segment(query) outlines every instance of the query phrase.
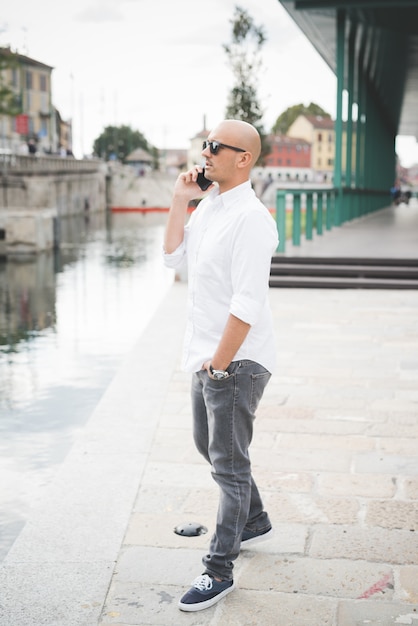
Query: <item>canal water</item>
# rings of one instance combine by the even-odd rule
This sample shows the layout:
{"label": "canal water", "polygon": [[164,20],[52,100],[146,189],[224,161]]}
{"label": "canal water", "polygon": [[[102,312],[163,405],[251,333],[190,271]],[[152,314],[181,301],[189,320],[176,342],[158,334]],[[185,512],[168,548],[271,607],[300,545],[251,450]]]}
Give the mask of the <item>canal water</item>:
{"label": "canal water", "polygon": [[61,248],[56,252],[0,263],[0,561],[5,556],[24,525],[32,507],[36,505],[70,448],[79,429],[83,427],[118,368],[143,331],[174,280],[173,272],[163,266],[161,252],[166,214],[112,214],[104,213],[62,219],[60,225]]}

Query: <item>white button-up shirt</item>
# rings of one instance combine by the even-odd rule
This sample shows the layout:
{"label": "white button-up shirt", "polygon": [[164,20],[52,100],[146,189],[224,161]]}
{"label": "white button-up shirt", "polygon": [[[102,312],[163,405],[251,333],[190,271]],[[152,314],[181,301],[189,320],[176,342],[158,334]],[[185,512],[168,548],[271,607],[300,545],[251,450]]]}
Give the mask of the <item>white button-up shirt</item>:
{"label": "white button-up shirt", "polygon": [[275,345],[271,312],[268,299],[271,258],[278,245],[278,235],[275,221],[265,206],[258,199],[248,181],[220,195],[218,188],[213,189],[207,197],[201,201],[185,227],[184,239],[180,246],[171,254],[164,253],[165,265],[178,269],[186,257],[188,270],[188,311],[182,365],[185,371],[192,372],[200,370],[204,362],[211,359],[221,338],[230,313],[251,326],[248,334],[233,360],[250,359],[262,365],[272,373],[275,365]]}

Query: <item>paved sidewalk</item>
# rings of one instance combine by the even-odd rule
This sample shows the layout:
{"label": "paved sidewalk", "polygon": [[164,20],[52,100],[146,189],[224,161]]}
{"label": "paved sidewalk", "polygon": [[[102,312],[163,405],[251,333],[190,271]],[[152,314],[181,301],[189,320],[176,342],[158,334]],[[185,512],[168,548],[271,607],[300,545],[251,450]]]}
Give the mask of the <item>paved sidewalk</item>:
{"label": "paved sidewalk", "polygon": [[[236,590],[215,606],[199,613],[181,613],[176,604],[195,576],[202,572],[201,559],[214,526],[218,492],[207,466],[194,449],[190,428],[189,377],[178,369],[184,327],[186,284],[175,283],[147,328],[110,385],[38,506],[0,568],[0,626],[299,626],[418,625],[418,291],[271,289],[280,367],[268,385],[257,416],[252,453],[254,471],[276,530],[274,539],[240,555],[235,568]],[[175,525],[192,521],[206,525],[210,533],[197,537],[180,537],[173,532]]]}
{"label": "paved sidewalk", "polygon": [[[177,523],[195,521],[214,529],[217,492],[207,467],[195,452],[190,433],[189,378],[175,369],[167,386],[161,390],[164,400],[161,414],[100,622],[101,626],[132,625],[324,626],[418,624],[418,470],[418,293],[308,290],[273,290],[271,294],[276,326],[280,368],[267,389],[258,417],[252,451],[254,470],[276,530],[275,539],[241,555],[236,564],[236,590],[216,606],[196,614],[183,614],[176,608],[177,600],[201,569],[200,559],[208,544],[208,535],[189,538],[172,533]],[[175,284],[171,298],[178,297],[184,286]]]}

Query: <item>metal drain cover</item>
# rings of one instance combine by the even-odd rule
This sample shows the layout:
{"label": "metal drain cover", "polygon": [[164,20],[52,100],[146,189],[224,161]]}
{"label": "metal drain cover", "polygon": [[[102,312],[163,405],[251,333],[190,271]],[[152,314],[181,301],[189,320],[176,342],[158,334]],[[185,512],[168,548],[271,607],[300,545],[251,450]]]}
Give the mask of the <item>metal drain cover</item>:
{"label": "metal drain cover", "polygon": [[187,536],[189,537],[202,535],[207,533],[208,529],[203,525],[199,523],[195,522],[190,522],[182,524],[175,527],[174,530],[175,533],[182,536]]}

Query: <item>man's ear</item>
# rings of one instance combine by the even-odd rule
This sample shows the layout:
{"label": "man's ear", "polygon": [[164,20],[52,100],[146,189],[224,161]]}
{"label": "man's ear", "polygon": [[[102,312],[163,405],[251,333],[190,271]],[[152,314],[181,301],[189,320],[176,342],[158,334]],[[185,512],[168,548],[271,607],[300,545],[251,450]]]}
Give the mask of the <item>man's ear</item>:
{"label": "man's ear", "polygon": [[239,153],[238,167],[241,168],[245,168],[249,166],[252,162],[253,158],[252,154],[249,152],[245,152],[243,153]]}

